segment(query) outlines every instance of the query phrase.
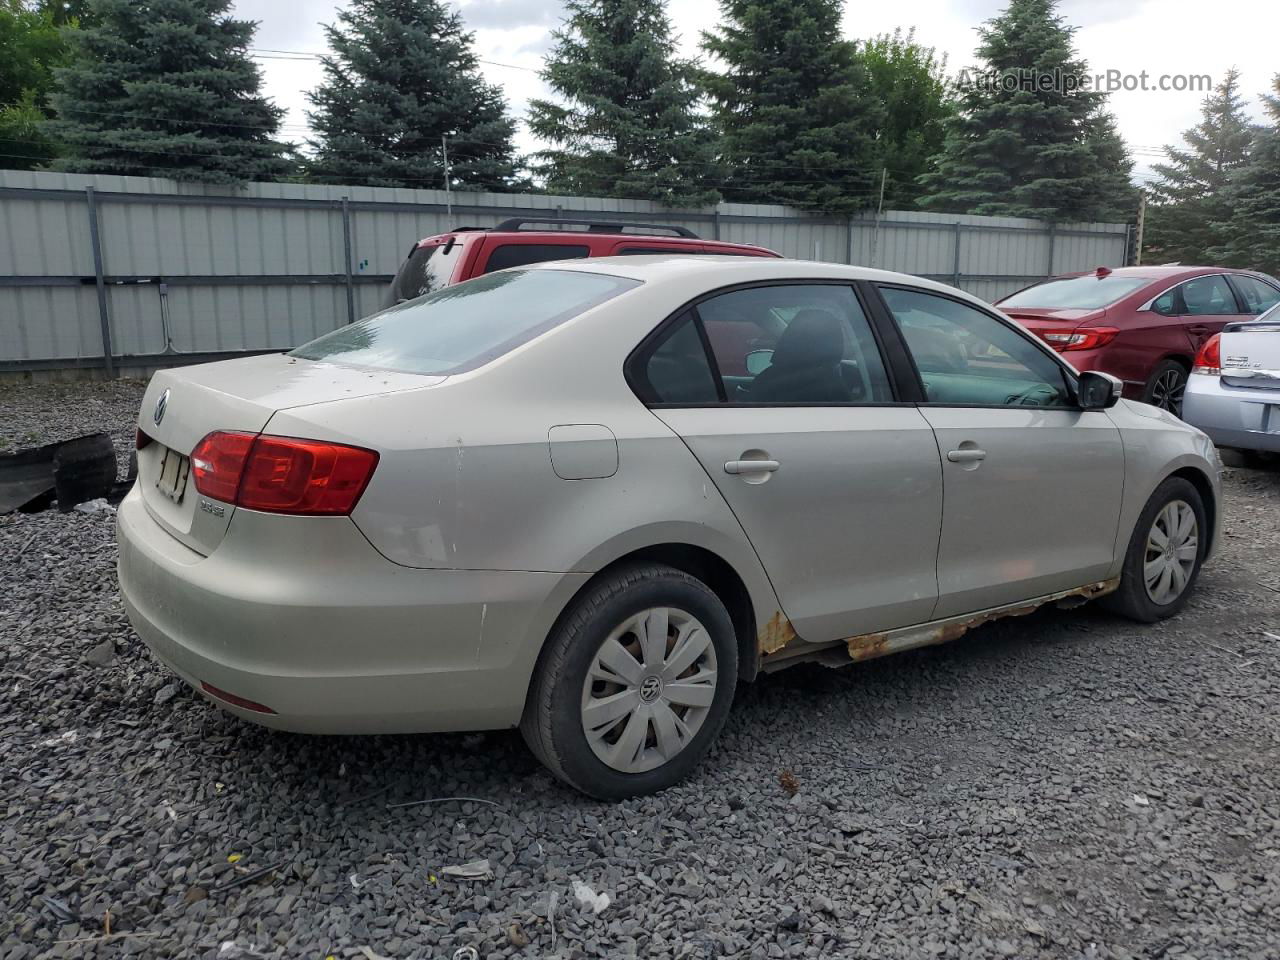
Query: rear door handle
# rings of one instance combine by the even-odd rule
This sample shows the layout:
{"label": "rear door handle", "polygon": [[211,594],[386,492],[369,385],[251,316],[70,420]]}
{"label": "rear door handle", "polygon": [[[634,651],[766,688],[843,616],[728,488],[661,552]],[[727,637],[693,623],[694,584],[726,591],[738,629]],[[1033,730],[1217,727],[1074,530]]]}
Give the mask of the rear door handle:
{"label": "rear door handle", "polygon": [[1209,327],[1202,325],[1192,325],[1188,327],[1189,332],[1197,336],[1209,333]]}
{"label": "rear door handle", "polygon": [[724,469],[727,474],[736,475],[759,473],[769,473],[777,471],[780,467],[780,462],[776,460],[737,460],[724,463]]}
{"label": "rear door handle", "polygon": [[987,455],[985,450],[970,448],[966,448],[949,451],[947,457],[950,462],[959,463],[968,463],[981,461],[985,459]]}

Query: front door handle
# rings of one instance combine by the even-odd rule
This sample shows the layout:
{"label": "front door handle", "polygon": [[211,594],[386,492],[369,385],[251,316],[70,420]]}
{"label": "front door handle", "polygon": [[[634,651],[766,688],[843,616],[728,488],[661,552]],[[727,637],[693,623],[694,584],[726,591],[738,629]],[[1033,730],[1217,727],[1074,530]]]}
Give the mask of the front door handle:
{"label": "front door handle", "polygon": [[777,471],[781,465],[778,460],[736,460],[725,463],[724,469],[727,474],[736,475],[759,473],[769,473]]}
{"label": "front door handle", "polygon": [[964,448],[948,451],[947,458],[950,462],[957,463],[971,463],[985,460],[987,454],[984,450],[973,448]]}

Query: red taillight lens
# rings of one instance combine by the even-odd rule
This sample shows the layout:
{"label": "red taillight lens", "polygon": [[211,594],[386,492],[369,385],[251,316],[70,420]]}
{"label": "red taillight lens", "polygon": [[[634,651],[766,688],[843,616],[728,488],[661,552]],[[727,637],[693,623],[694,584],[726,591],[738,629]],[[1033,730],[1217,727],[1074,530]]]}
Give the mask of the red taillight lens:
{"label": "red taillight lens", "polygon": [[137,428],[135,440],[135,448],[140,451],[153,442],[153,438],[146,434],[141,428]]}
{"label": "red taillight lens", "polygon": [[215,432],[206,436],[191,453],[191,468],[198,493],[245,508],[276,513],[319,515],[343,515],[351,513],[370,480],[378,460],[378,454],[366,449],[319,441],[233,432]]}
{"label": "red taillight lens", "polygon": [[1221,334],[1215,333],[1202,345],[1196,356],[1192,373],[1216,376],[1221,375],[1221,349],[1220,345]]}
{"label": "red taillight lens", "polygon": [[219,432],[208,433],[197,445],[190,455],[191,471],[198,492],[208,497],[230,503],[236,503],[236,495],[247,456],[255,440],[255,434],[236,432]]}
{"label": "red taillight lens", "polygon": [[259,436],[249,453],[236,498],[237,506],[277,513],[339,515],[349,514],[354,508],[371,477],[379,456],[370,450],[332,443],[281,437]]}
{"label": "red taillight lens", "polygon": [[1061,330],[1049,329],[1037,331],[1038,335],[1059,352],[1094,349],[1110,343],[1121,332],[1115,327],[1081,327]]}

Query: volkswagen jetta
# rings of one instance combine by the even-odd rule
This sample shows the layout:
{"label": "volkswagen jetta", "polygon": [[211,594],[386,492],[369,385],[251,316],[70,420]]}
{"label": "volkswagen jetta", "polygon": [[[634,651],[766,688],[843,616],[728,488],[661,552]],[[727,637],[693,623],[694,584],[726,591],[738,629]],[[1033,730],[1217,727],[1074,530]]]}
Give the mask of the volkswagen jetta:
{"label": "volkswagen jetta", "polygon": [[1120,399],[1120,382],[1102,373],[1079,374],[1048,346],[978,300],[931,281],[858,268],[777,259],[639,257],[548,264],[497,272],[404,303],[286,353],[158,372],[147,389],[138,425],[139,480],[118,511],[121,589],[132,624],[158,657],[204,696],[241,717],[274,727],[316,733],[447,731],[519,726],[533,751],[558,777],[596,797],[616,798],[661,789],[687,774],[713,743],[740,682],[804,660],[839,665],[954,638],[981,621],[1096,598],[1143,622],[1170,616],[1184,603],[1219,529],[1219,477],[1209,439],[1163,410]]}

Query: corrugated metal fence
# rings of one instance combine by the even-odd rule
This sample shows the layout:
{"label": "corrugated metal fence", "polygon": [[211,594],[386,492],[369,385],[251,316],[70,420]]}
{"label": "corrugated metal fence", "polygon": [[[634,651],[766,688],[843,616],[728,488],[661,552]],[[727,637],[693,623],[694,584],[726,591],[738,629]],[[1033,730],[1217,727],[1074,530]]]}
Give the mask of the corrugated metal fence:
{"label": "corrugated metal fence", "polygon": [[671,211],[649,202],[552,196],[454,193],[450,209],[444,191],[291,184],[253,184],[241,191],[148,178],[0,171],[0,372],[79,367],[144,367],[190,362],[239,351],[286,349],[373,311],[413,240],[459,225],[491,226],[507,217],[540,213],[665,222],[689,227],[703,237],[761,244],[790,257],[871,265],[949,282],[989,300],[1050,274],[1126,262],[1130,230],[1123,224],[1045,225],[1040,221],[902,212],[844,218],[810,216],[782,206],[728,204],[697,211]]}

